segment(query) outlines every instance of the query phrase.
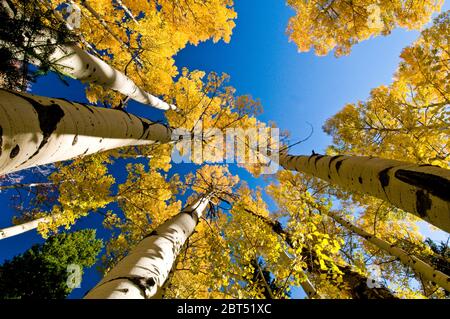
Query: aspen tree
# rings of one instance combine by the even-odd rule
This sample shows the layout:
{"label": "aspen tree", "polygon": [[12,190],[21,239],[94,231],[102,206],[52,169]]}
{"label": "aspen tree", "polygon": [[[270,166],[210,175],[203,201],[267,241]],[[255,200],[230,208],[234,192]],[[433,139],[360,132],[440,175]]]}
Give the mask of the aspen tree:
{"label": "aspen tree", "polygon": [[339,155],[333,156],[315,154],[308,156],[303,155],[299,156],[280,154],[280,163],[283,168],[301,172],[317,177],[332,184],[337,185],[352,191],[363,193],[383,199],[404,210],[413,214],[450,233],[450,171],[442,168],[429,165],[421,165],[393,160],[368,157]]}
{"label": "aspen tree", "polygon": [[[338,261],[337,266],[342,273],[342,280],[349,292],[352,298],[357,299],[391,299],[396,298],[394,294],[385,287],[371,287],[367,286],[368,278],[361,273],[354,270],[351,266]],[[291,249],[295,249],[298,244],[295,243],[292,235],[285,229],[283,227],[280,222],[272,219],[270,217],[261,215],[246,207],[242,207],[242,210],[261,221],[272,229],[272,231],[280,236],[287,244]],[[310,248],[306,246],[300,250],[300,255],[306,262],[306,270],[309,272],[316,273],[319,275],[328,273],[315,266],[319,259],[316,253]],[[307,276],[305,281],[301,281],[301,286],[309,298],[321,298],[320,294],[315,288],[310,280]]]}
{"label": "aspen tree", "polygon": [[22,224],[0,229],[0,240],[15,236],[31,230],[37,228],[40,223],[44,223],[48,222],[49,217],[41,217],[43,218],[36,219]]}
{"label": "aspen tree", "polygon": [[424,262],[415,256],[409,254],[402,249],[390,244],[387,242],[367,232],[353,224],[347,221],[340,216],[335,212],[329,210],[326,214],[329,216],[339,224],[362,237],[374,245],[383,250],[400,259],[400,261],[411,268],[425,279],[430,281],[447,290],[450,291],[450,276],[447,275],[437,270],[432,266]]}
{"label": "aspen tree", "polygon": [[365,101],[360,101],[346,104],[343,109],[326,121],[323,128],[326,133],[333,137],[333,143],[328,149],[328,154],[339,154],[373,156],[414,162],[421,164],[429,164],[449,168],[450,162],[450,116],[448,112],[450,100],[450,80],[448,66],[448,62],[450,58],[450,45],[448,40],[450,36],[450,11],[446,11],[435,18],[433,24],[428,28],[422,31],[420,37],[411,45],[403,49],[400,55],[400,62],[391,84],[378,87],[371,90],[369,98]]}
{"label": "aspen tree", "polygon": [[[414,249],[405,248],[408,252],[401,247],[407,247],[404,243],[416,246],[414,238],[420,238],[414,229],[409,227],[406,222],[398,230],[393,226],[387,226],[393,222],[387,216],[387,222],[380,220],[373,225],[366,225],[368,215],[363,213],[362,217],[354,213],[348,217],[360,218],[359,224],[349,222],[332,209],[331,199],[326,199],[329,190],[323,188],[326,183],[320,181],[302,174],[293,173],[288,171],[280,171],[278,175],[279,185],[271,184],[268,190],[282,210],[287,212],[294,217],[305,222],[310,218],[315,218],[317,226],[329,234],[349,239],[348,235],[354,235],[361,238],[361,243],[374,245],[375,250],[382,250],[394,260],[398,258],[401,263],[410,268],[422,279],[432,282],[448,290],[448,276],[439,271],[422,260],[422,255],[428,253],[421,246]],[[361,269],[366,268],[365,261],[356,259],[358,252],[353,251],[354,246],[350,242],[351,250],[341,249],[345,260]],[[308,234],[298,234],[294,228],[289,234],[309,238]],[[352,209],[344,204],[341,209],[346,212]],[[337,227],[329,221],[335,222],[344,227]],[[374,253],[364,248],[370,257]],[[389,277],[392,282],[396,278]],[[402,232],[407,234],[402,236]]]}
{"label": "aspen tree", "polygon": [[5,174],[34,166],[57,162],[116,148],[125,146],[154,144],[156,142],[166,143],[171,141],[171,129],[164,125],[140,118],[122,111],[95,107],[59,99],[54,99],[36,96],[25,93],[15,93],[0,89],[0,119],[1,137],[0,174]]}
{"label": "aspen tree", "polygon": [[209,194],[201,197],[192,204],[186,207],[177,215],[167,221],[157,228],[145,238],[100,281],[85,297],[87,299],[147,299],[157,297],[173,266],[179,252],[187,239],[193,232],[200,218],[203,214],[209,203]]}
{"label": "aspen tree", "polygon": [[288,0],[287,4],[295,10],[295,16],[290,18],[287,29],[290,41],[296,43],[299,51],[304,52],[314,49],[316,55],[325,55],[336,48],[335,56],[348,55],[353,45],[373,37],[390,34],[397,27],[413,30],[417,30],[427,23],[434,12],[438,12],[443,4],[443,0],[408,1],[402,0],[382,0],[378,1],[366,0],[355,1],[335,0],[320,0],[316,1],[308,0]]}
{"label": "aspen tree", "polygon": [[[85,51],[75,44],[58,44],[57,40],[45,35],[32,38],[28,38],[24,29],[24,35],[30,43],[28,44],[38,53],[43,51],[42,47],[42,43],[46,43],[46,45],[54,47],[54,50],[48,58],[48,59],[55,71],[64,75],[89,83],[93,83],[118,92],[136,101],[159,109],[166,110],[172,109],[175,107],[166,103],[138,86],[127,76],[118,70],[112,67],[101,59]],[[13,24],[15,17],[10,15],[10,23]],[[34,60],[24,62],[39,63],[39,61]],[[7,2],[2,2],[3,6],[8,6]]]}

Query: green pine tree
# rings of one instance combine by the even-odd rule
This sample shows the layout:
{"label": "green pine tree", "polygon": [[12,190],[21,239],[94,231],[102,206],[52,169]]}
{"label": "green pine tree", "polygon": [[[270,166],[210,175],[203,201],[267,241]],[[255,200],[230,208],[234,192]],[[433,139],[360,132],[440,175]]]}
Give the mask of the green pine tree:
{"label": "green pine tree", "polygon": [[90,267],[95,264],[97,255],[99,254],[103,246],[102,240],[96,239],[96,231],[90,229],[69,233],[63,233],[50,237],[43,245],[35,245],[21,255],[16,256],[10,261],[6,261],[0,268],[0,299],[64,299],[73,290],[67,286],[68,275],[67,268],[69,264],[75,264],[81,267]]}

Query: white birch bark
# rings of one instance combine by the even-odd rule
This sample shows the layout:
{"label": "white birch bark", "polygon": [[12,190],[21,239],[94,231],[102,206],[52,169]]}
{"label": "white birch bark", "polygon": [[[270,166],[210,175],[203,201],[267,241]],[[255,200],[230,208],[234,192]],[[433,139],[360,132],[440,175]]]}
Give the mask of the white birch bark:
{"label": "white birch bark", "polygon": [[[54,52],[49,56],[49,60],[56,71],[60,73],[84,82],[96,84],[121,93],[138,102],[163,110],[176,109],[175,105],[170,105],[139,87],[128,77],[99,58],[86,52],[76,45],[66,44],[61,44],[56,47]],[[34,39],[30,46],[35,48],[36,53],[39,53],[39,46],[46,43],[55,44],[56,40],[49,37],[44,37],[39,39]],[[1,4],[9,11],[12,12],[6,2],[2,0]],[[38,64],[37,60],[29,62]]]}
{"label": "white birch bark", "polygon": [[49,60],[55,64],[56,71],[84,82],[96,84],[113,90],[125,95],[138,102],[163,110],[177,109],[174,105],[170,105],[139,87],[128,77],[99,58],[92,55],[84,51],[76,45],[61,45],[56,48],[55,52],[51,55]]}
{"label": "white birch bark", "polygon": [[367,157],[351,156],[325,156],[317,154],[310,156],[296,156],[280,154],[280,163],[283,168],[305,173],[350,190],[367,194],[384,200],[427,221],[437,227],[450,233],[450,170],[430,165],[420,165],[393,160]]}
{"label": "white birch bark", "polygon": [[0,240],[12,237],[29,231],[35,229],[39,226],[40,223],[47,223],[51,221],[53,217],[49,216],[48,216],[37,219],[17,225],[1,229],[0,230]]}
{"label": "white birch bark", "polygon": [[198,222],[209,202],[209,196],[203,196],[192,205],[185,208],[178,214],[165,222],[145,238],[102,279],[85,297],[87,299],[144,299],[157,298],[174,265],[176,258],[187,239],[191,236]]}
{"label": "white birch bark", "polygon": [[331,211],[325,213],[342,226],[362,237],[377,247],[396,257],[404,264],[412,268],[414,271],[425,279],[434,283],[450,292],[450,277],[431,266],[413,255],[411,255],[402,249],[390,244],[387,242],[369,233],[355,225],[345,220],[336,213]]}
{"label": "white birch bark", "polygon": [[60,99],[54,99],[23,93],[16,93],[0,89],[0,175],[6,174],[35,166],[67,160],[82,156],[126,146],[155,144],[155,142],[166,143],[171,142],[171,129],[163,124],[153,122],[119,110],[89,106]]}

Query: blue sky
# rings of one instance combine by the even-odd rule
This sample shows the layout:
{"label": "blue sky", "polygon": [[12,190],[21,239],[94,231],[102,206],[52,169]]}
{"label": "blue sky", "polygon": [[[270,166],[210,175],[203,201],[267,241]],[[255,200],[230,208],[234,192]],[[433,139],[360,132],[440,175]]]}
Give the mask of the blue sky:
{"label": "blue sky", "polygon": [[[332,55],[325,57],[317,57],[311,53],[298,53],[295,44],[289,43],[285,30],[287,22],[293,11],[285,5],[283,1],[247,1],[236,1],[235,7],[238,17],[230,44],[206,42],[196,46],[189,46],[180,52],[176,57],[177,66],[207,71],[224,72],[231,76],[230,84],[236,88],[239,94],[250,94],[261,100],[264,110],[261,120],[273,120],[283,129],[288,129],[294,139],[301,139],[307,136],[310,130],[308,122],[314,126],[314,133],[310,139],[293,149],[293,153],[308,154],[313,150],[322,153],[332,140],[322,132],[321,127],[326,120],[337,112],[347,103],[365,100],[369,95],[371,89],[383,84],[389,84],[397,67],[401,50],[415,40],[419,33],[415,31],[395,30],[390,36],[371,39],[355,46],[350,56],[337,58]],[[83,85],[76,81],[69,81],[70,86],[66,87],[52,74],[39,79],[32,89],[33,94],[56,97],[62,97],[77,101],[85,101]],[[34,243],[43,241],[34,231],[22,235],[0,241],[0,262],[26,250]],[[85,273],[81,289],[75,289],[70,297],[79,298],[101,278],[92,268]],[[9,226],[14,212],[9,208],[8,193],[0,194],[0,200],[3,210],[0,216],[0,228]],[[83,218],[74,229],[97,227],[101,237],[108,235],[100,226],[101,216],[93,215]],[[153,119],[162,119],[162,113],[131,102],[128,108],[130,112]],[[431,233],[424,225],[424,233],[434,239],[446,239],[445,233],[439,232]],[[252,180],[247,174],[240,176],[249,181],[250,186],[262,185],[261,181]],[[190,166],[182,165],[173,167],[172,172],[181,172],[189,170]],[[450,7],[447,1],[443,9],[447,11]],[[303,295],[297,290],[294,295],[298,297]],[[114,173],[123,177],[123,171]]]}

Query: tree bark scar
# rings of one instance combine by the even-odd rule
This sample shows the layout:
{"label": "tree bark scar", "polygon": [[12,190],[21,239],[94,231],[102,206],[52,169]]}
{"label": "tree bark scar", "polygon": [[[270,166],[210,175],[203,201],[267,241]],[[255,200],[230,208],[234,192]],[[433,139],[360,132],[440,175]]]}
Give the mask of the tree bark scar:
{"label": "tree bark scar", "polygon": [[[141,119],[140,120],[143,127],[142,135],[138,138],[141,139],[142,139],[150,126],[150,125],[151,124],[147,123]],[[131,120],[131,117],[130,118]]]}
{"label": "tree bark scar", "polygon": [[314,164],[317,168],[317,164],[318,160],[319,160],[324,157],[325,157],[324,155],[316,154],[312,156],[316,157],[315,158],[314,160]]}
{"label": "tree bark scar", "polygon": [[134,284],[141,291],[143,295],[146,299],[149,298],[148,294],[147,292],[151,291],[151,289],[156,283],[156,282],[153,277],[148,278],[137,276],[120,276],[107,281],[101,284],[105,284],[116,280],[127,280]]}
{"label": "tree bark scar", "polygon": [[343,156],[344,155],[338,155],[331,157],[329,161],[328,167],[331,172],[331,167],[334,161]]}
{"label": "tree bark scar", "polygon": [[9,92],[25,100],[32,105],[38,115],[39,124],[41,131],[43,135],[43,139],[40,144],[37,150],[25,161],[22,164],[26,162],[32,158],[37,155],[42,148],[47,142],[52,133],[56,130],[57,126],[60,121],[65,115],[63,109],[57,104],[52,104],[49,106],[45,106],[40,103],[34,99],[30,97],[19,94],[14,92]]}
{"label": "tree bark scar", "polygon": [[393,167],[393,166],[389,167],[388,167],[383,170],[379,172],[378,177],[379,180],[384,192],[386,193],[385,188],[389,185],[390,181],[389,172]]}
{"label": "tree bark scar", "polygon": [[1,125],[0,127],[0,157],[2,154],[3,138],[3,129]]}
{"label": "tree bark scar", "polygon": [[14,148],[11,150],[10,154],[10,158],[12,159],[16,157],[20,151],[20,149],[19,145],[16,144]]}
{"label": "tree bark scar", "polygon": [[345,158],[343,159],[337,160],[335,166],[338,176],[339,175],[339,171],[341,167],[343,161],[347,160]]}
{"label": "tree bark scar", "polygon": [[450,182],[448,179],[432,174],[401,169],[395,172],[395,177],[403,182],[416,187],[424,190],[427,192],[448,202],[450,202]]}
{"label": "tree bark scar", "polygon": [[78,134],[76,134],[72,142],[72,146],[76,145],[76,144],[78,141]]}
{"label": "tree bark scar", "polygon": [[427,217],[427,212],[431,207],[432,202],[431,201],[428,194],[422,190],[418,190],[416,193],[416,209],[419,216],[423,218]]}

